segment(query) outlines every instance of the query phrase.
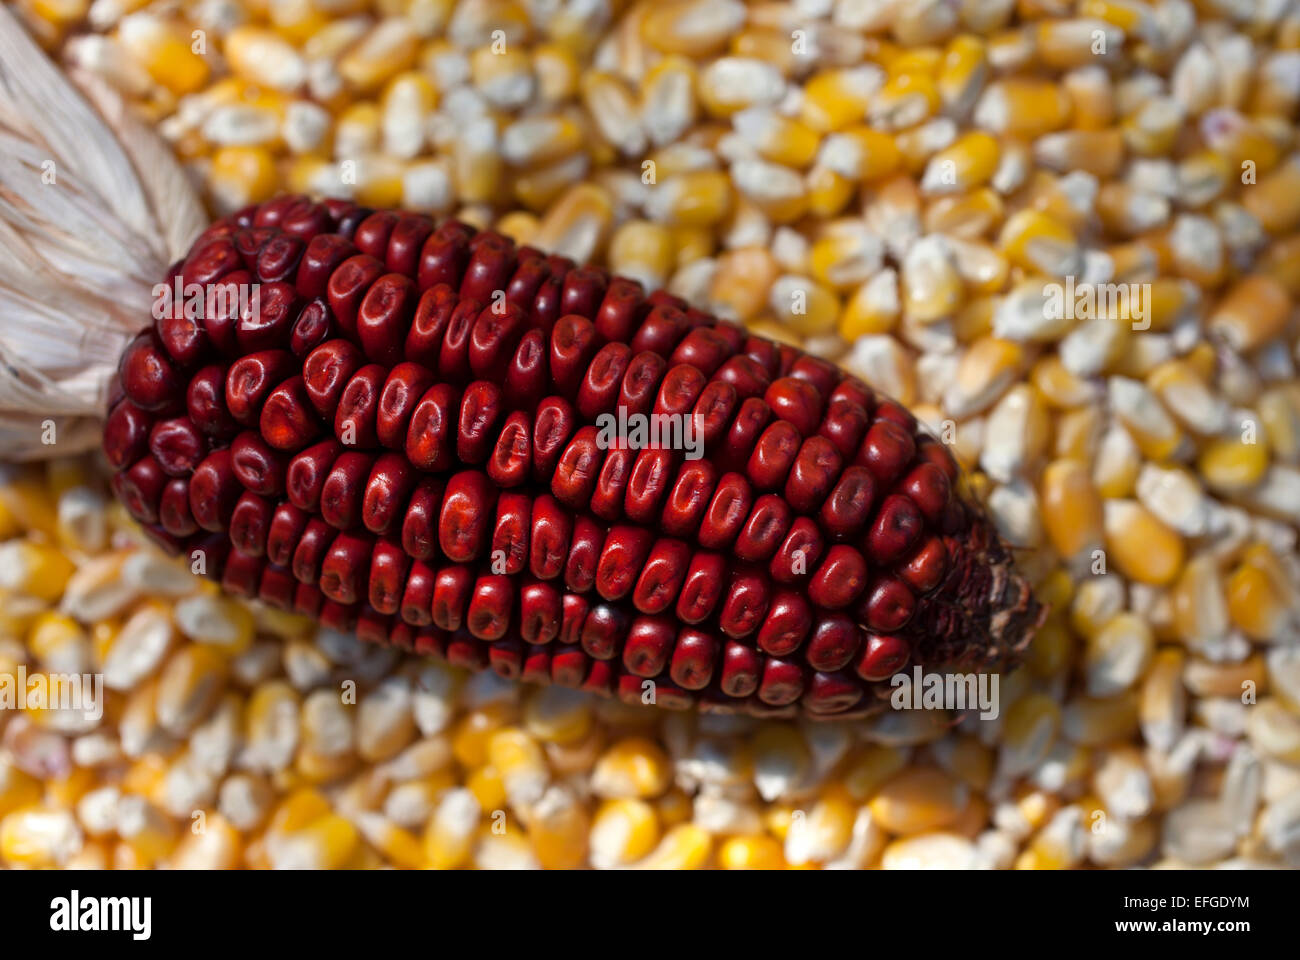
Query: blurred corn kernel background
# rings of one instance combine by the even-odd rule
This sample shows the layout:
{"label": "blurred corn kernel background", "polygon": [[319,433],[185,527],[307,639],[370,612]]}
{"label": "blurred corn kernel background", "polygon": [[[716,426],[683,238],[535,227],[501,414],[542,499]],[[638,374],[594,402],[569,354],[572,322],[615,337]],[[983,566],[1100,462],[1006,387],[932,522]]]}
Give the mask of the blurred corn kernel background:
{"label": "blurred corn kernel background", "polygon": [[[217,215],[289,189],[453,216],[551,252],[598,263],[836,362],[913,408],[960,460],[1052,612],[1021,669],[1002,678],[997,720],[897,711],[869,723],[769,722],[632,708],[556,688],[527,688],[369,645],[290,615],[226,597],[153,551],[108,496],[94,457],[0,470],[0,677],[89,672],[104,676],[102,717],[38,707],[0,710],[0,864],[10,867],[1076,868],[1145,865],[1300,866],[1300,390],[1296,299],[1300,298],[1300,3],[1287,0],[204,0],[22,0],[12,5],[58,62],[116,87],[173,147]],[[1128,309],[1044,310],[1045,284],[1132,288]]]}

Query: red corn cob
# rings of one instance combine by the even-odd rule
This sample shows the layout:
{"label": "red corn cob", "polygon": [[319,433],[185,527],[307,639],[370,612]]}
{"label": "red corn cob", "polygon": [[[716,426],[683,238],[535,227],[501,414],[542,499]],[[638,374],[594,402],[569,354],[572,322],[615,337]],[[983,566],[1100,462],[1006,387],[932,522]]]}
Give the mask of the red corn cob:
{"label": "red corn cob", "polygon": [[[165,549],[204,552],[207,572],[227,589],[399,647],[524,680],[576,686],[638,702],[652,680],[657,704],[770,714],[858,715],[882,709],[889,676],[913,662],[932,668],[990,669],[1014,663],[1044,615],[980,509],[963,496],[953,459],[904,410],[826,362],[749,335],[661,291],[646,297],[636,282],[513,245],[507,238],[412,214],[368,211],[346,202],[282,197],[219,221],[202,235],[173,275],[207,289],[203,320],[160,319],[128,346],[119,369],[123,391],[105,426],[104,443],[119,498]],[[604,415],[683,414],[699,429],[699,458],[665,444],[609,445],[602,429]]]}

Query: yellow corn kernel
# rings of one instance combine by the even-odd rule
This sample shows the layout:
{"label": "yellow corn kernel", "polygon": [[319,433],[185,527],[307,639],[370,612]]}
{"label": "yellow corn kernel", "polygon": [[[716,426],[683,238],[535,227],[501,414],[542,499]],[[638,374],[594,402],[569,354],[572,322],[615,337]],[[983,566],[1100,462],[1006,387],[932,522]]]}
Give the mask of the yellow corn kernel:
{"label": "yellow corn kernel", "polygon": [[481,813],[479,804],[468,790],[458,788],[449,791],[444,795],[426,827],[423,839],[425,858],[429,866],[435,869],[451,869],[461,866],[468,860]]}
{"label": "yellow corn kernel", "polygon": [[923,225],[926,232],[939,233],[971,240],[983,237],[1004,218],[1004,207],[1001,197],[992,189],[985,187],[957,196],[940,196],[927,204],[923,217]]}
{"label": "yellow corn kernel", "polygon": [[1007,710],[1000,745],[999,768],[1005,775],[1020,776],[1030,771],[1046,757],[1057,737],[1061,723],[1061,710],[1056,701],[1048,695],[1035,693],[1020,698]]}
{"label": "yellow corn kernel", "polygon": [[839,857],[848,846],[856,816],[856,807],[847,788],[840,784],[832,783],[823,788],[811,809],[793,816],[784,840],[784,857],[791,866],[803,866],[812,863],[826,863]]}
{"label": "yellow corn kernel", "polygon": [[288,161],[284,176],[286,189],[294,193],[316,193],[317,185],[327,182],[333,182],[337,176],[337,168],[328,161],[316,156],[297,156]]}
{"label": "yellow corn kernel", "polygon": [[780,802],[768,805],[763,811],[761,817],[764,828],[775,837],[784,842],[789,833],[797,812],[794,806],[788,803]]}
{"label": "yellow corn kernel", "polygon": [[707,0],[675,0],[669,3],[654,6],[645,16],[641,24],[641,33],[647,43],[660,52],[681,54],[692,57],[700,57],[715,53],[724,48],[733,32],[744,22],[743,12],[739,16],[729,5],[717,4]]}
{"label": "yellow corn kernel", "polygon": [[1006,258],[989,245],[982,242],[973,242],[951,237],[948,244],[958,275],[965,284],[968,292],[978,294],[991,294],[1000,292],[1005,288],[1010,274],[1010,266]]}
{"label": "yellow corn kernel", "polygon": [[1087,691],[1090,695],[1102,697],[1114,695],[1133,686],[1145,672],[1155,650],[1155,639],[1150,627],[1142,618],[1125,612],[1113,618],[1099,631],[1089,638],[1084,650],[1084,668],[1087,679]]}
{"label": "yellow corn kernel", "polygon": [[882,252],[880,240],[862,225],[860,221],[850,219],[833,221],[825,225],[809,252],[808,266],[817,280],[839,292],[858,286],[868,280],[877,272]]}
{"label": "yellow corn kernel", "polygon": [[1259,437],[1253,438],[1256,442],[1246,443],[1240,435],[1213,439],[1202,451],[1198,459],[1198,471],[1209,487],[1220,492],[1237,493],[1250,489],[1260,481],[1269,465],[1268,445]]}
{"label": "yellow corn kernel", "polygon": [[712,255],[715,248],[715,238],[709,229],[702,227],[679,226],[671,228],[673,246],[677,250],[676,267],[681,267]]}
{"label": "yellow corn kernel", "polygon": [[488,761],[500,774],[508,799],[517,804],[534,801],[540,796],[550,777],[542,748],[532,737],[519,728],[507,727],[492,734],[488,741]]}
{"label": "yellow corn kernel", "polygon": [[1074,586],[1069,572],[1063,567],[1058,566],[1045,575],[1035,586],[1035,592],[1041,603],[1058,612],[1066,608],[1073,596]]}
{"label": "yellow corn kernel", "polygon": [[359,203],[376,208],[383,208],[400,206],[403,193],[403,167],[400,162],[388,156],[379,154],[370,154],[355,160],[358,169],[355,193],[355,198]]}
{"label": "yellow corn kernel", "polygon": [[205,819],[203,831],[199,833],[189,832],[182,837],[166,865],[172,869],[222,869],[229,870],[239,868],[244,844],[241,834],[225,817],[218,815],[208,815]]}
{"label": "yellow corn kernel", "polygon": [[1058,676],[1070,666],[1075,646],[1073,636],[1065,626],[1062,617],[1050,616],[1035,634],[1029,650],[1029,667],[1039,677],[1048,679]]}
{"label": "yellow corn kernel", "polygon": [[1077,697],[1068,702],[1062,714],[1062,731],[1069,740],[1083,746],[1098,746],[1130,739],[1137,730],[1138,701],[1136,692],[1128,692],[1119,696],[1100,699],[1085,697]]}
{"label": "yellow corn kernel", "polygon": [[1053,170],[1063,173],[1076,170],[1090,173],[1101,178],[1108,178],[1116,175],[1123,165],[1125,149],[1123,138],[1118,130],[1070,130],[1049,134],[1037,140],[1034,146],[1034,154],[1039,163]]}
{"label": "yellow corn kernel", "polygon": [[617,228],[611,237],[606,259],[614,272],[638,280],[650,291],[663,286],[675,263],[675,253],[672,234],[668,227],[646,220],[630,220]]}
{"label": "yellow corn kernel", "polygon": [[1262,700],[1247,712],[1247,736],[1252,746],[1261,754],[1292,766],[1300,762],[1300,718],[1276,698],[1269,697]]}
{"label": "yellow corn kernel", "polygon": [[300,869],[337,869],[346,866],[357,850],[361,838],[357,828],[345,818],[333,813],[327,813],[277,837],[268,846],[272,862],[277,868]]}
{"label": "yellow corn kernel", "polygon": [[1283,286],[1291,298],[1300,299],[1300,233],[1275,240],[1263,254],[1258,264],[1259,270]]}
{"label": "yellow corn kernel", "polygon": [[1080,130],[1105,130],[1113,126],[1115,115],[1115,103],[1114,88],[1109,74],[1103,70],[1084,68],[1066,74],[1062,79],[1062,85],[1067,92],[1073,105],[1071,126]]}
{"label": "yellow corn kernel", "polygon": [[850,343],[862,336],[889,333],[897,321],[901,308],[896,274],[891,269],[878,272],[875,278],[860,285],[847,302],[840,319],[839,328],[841,336]]}
{"label": "yellow corn kernel", "polygon": [[276,190],[278,185],[274,161],[269,151],[263,146],[225,146],[215,152],[207,175],[209,188],[222,210],[232,210],[268,199]]}
{"label": "yellow corn kernel", "polygon": [[854,192],[854,182],[847,177],[823,165],[817,165],[807,174],[806,179],[808,212],[817,217],[828,218],[836,215],[845,207]]}
{"label": "yellow corn kernel", "polygon": [[731,174],[732,183],[743,199],[748,201],[768,220],[777,223],[789,223],[801,217],[807,211],[807,191],[803,176],[795,170],[760,160],[741,160],[732,165]]}
{"label": "yellow corn kernel", "polygon": [[141,12],[126,17],[118,27],[118,40],[135,61],[146,69],[153,80],[177,96],[194,93],[203,87],[209,78],[210,68],[204,57],[196,53],[189,33],[180,26],[148,13]]}
{"label": "yellow corn kernel", "polygon": [[359,93],[372,93],[397,74],[413,66],[418,52],[417,37],[410,23],[403,18],[395,17],[382,20],[339,60],[338,69],[344,80]]}
{"label": "yellow corn kernel", "polygon": [[32,469],[4,465],[0,470],[0,502],[3,506],[5,514],[22,529],[39,532],[51,539],[57,539],[58,529],[57,506],[40,473]]}
{"label": "yellow corn kernel", "polygon": [[1165,750],[1176,740],[1184,725],[1186,708],[1186,691],[1182,680],[1185,654],[1179,647],[1162,647],[1154,655],[1140,691],[1139,718],[1142,731],[1146,741]]}
{"label": "yellow corn kernel", "polygon": [[970,131],[931,158],[921,181],[921,188],[928,193],[960,193],[985,185],[996,171],[1000,156],[1000,149],[997,139],[983,131]]}
{"label": "yellow corn kernel", "polygon": [[1291,157],[1276,169],[1259,179],[1258,183],[1241,192],[1241,203],[1261,224],[1270,234],[1281,235],[1293,231],[1300,223],[1300,158]]}
{"label": "yellow corn kernel", "polygon": [[1009,27],[992,35],[988,41],[988,53],[990,62],[999,72],[1028,73],[1034,57],[1034,36],[1031,30],[1026,27],[1013,27]]}
{"label": "yellow corn kernel", "polygon": [[765,159],[777,164],[802,169],[810,165],[816,156],[820,143],[819,135],[802,122],[781,115],[769,108],[755,108],[735,114],[733,120],[737,133]]}
{"label": "yellow corn kernel", "polygon": [[1288,383],[1267,390],[1256,400],[1256,409],[1275,458],[1283,462],[1294,463],[1300,459],[1300,384]]}
{"label": "yellow corn kernel", "polygon": [[1127,576],[1142,583],[1160,586],[1170,584],[1182,569],[1185,553],[1183,541],[1179,534],[1165,525],[1138,502],[1130,500],[1108,500],[1104,508],[1104,527],[1108,554],[1117,568]]}
{"label": "yellow corn kernel", "polygon": [[760,60],[777,68],[787,78],[798,69],[801,61],[807,59],[794,51],[794,45],[788,33],[782,31],[760,27],[741,31],[731,38],[729,46],[730,53],[736,56]]}
{"label": "yellow corn kernel", "polygon": [[168,767],[165,759],[158,754],[146,754],[131,765],[127,770],[121,782],[121,788],[123,792],[151,799],[161,795],[164,788]]}
{"label": "yellow corn kernel", "polygon": [[193,643],[174,654],[163,668],[159,678],[156,709],[159,723],[165,731],[176,736],[182,736],[187,733],[208,714],[215,705],[225,685],[227,673],[227,659],[210,648]]}
{"label": "yellow corn kernel", "polygon": [[1078,257],[1078,244],[1074,233],[1066,224],[1037,210],[1025,208],[1007,219],[1000,234],[998,242],[999,249],[1016,265],[1032,273],[1046,273],[1052,275],[1063,275],[1071,270]]}
{"label": "yellow corn kernel", "polygon": [[245,25],[237,27],[226,36],[223,51],[231,70],[238,77],[251,83],[288,93],[294,92],[304,84],[307,78],[307,68],[304,59],[291,44],[273,32],[259,27]]}
{"label": "yellow corn kernel", "polygon": [[833,134],[826,139],[826,145],[823,152],[826,163],[832,164],[836,172],[859,181],[872,181],[881,179],[896,172],[901,167],[902,157],[893,135],[864,125],[856,125]]}
{"label": "yellow corn kernel", "polygon": [[462,767],[479,768],[488,762],[488,742],[493,732],[510,722],[513,716],[513,709],[502,703],[492,703],[470,712],[461,718],[450,734],[453,754]]}
{"label": "yellow corn kernel", "polygon": [[946,110],[962,116],[973,104],[974,99],[987,77],[988,67],[985,41],[979,37],[971,34],[961,34],[950,41],[945,50],[936,77],[936,84]]}
{"label": "yellow corn kernel", "polygon": [[935,115],[943,103],[934,79],[929,73],[907,72],[894,74],[872,97],[866,114],[872,125],[891,130],[901,130],[915,125]]}
{"label": "yellow corn kernel", "polygon": [[1139,381],[1116,377],[1109,382],[1111,407],[1143,455],[1156,462],[1164,462],[1172,458],[1186,447],[1186,437],[1152,391]]}
{"label": "yellow corn kernel", "polygon": [[1229,628],[1223,584],[1216,559],[1210,554],[1201,554],[1190,559],[1170,593],[1172,612],[1172,629],[1175,636],[1189,643],[1195,643],[1222,636]]}
{"label": "yellow corn kernel", "polygon": [[833,330],[840,311],[839,300],[832,291],[808,278],[787,275],[778,279],[772,286],[769,292],[768,304],[778,322],[804,336],[814,336],[828,333]]}
{"label": "yellow corn kernel", "polygon": [[537,80],[538,93],[542,100],[548,103],[557,104],[572,98],[577,91],[580,68],[571,51],[557,43],[541,43],[532,48],[532,68]]}
{"label": "yellow corn kernel", "polygon": [[907,317],[921,323],[929,323],[944,318],[956,310],[962,300],[963,286],[948,243],[940,237],[925,237],[912,244],[903,261],[900,279],[903,307]]}
{"label": "yellow corn kernel", "polygon": [[974,119],[977,125],[996,134],[1032,139],[1065,127],[1070,120],[1071,104],[1068,95],[1059,85],[1051,81],[1023,78],[1008,78],[995,81],[984,92],[975,108]]}
{"label": "yellow corn kernel", "polygon": [[1192,694],[1202,697],[1239,697],[1246,690],[1262,691],[1267,688],[1267,670],[1263,655],[1254,654],[1239,663],[1219,663],[1193,658],[1186,663],[1183,674],[1183,682]]}
{"label": "yellow corn kernel", "polygon": [[567,191],[550,209],[543,218],[534,237],[534,243],[544,251],[570,257],[577,262],[588,262],[603,245],[613,218],[613,203],[607,190],[592,184],[578,184]]}
{"label": "yellow corn kernel", "polygon": [[1176,138],[1183,125],[1183,110],[1173,98],[1157,96],[1149,99],[1122,120],[1120,125],[1127,147],[1135,153],[1144,156],[1164,156],[1169,154],[1173,148]]}
{"label": "yellow corn kernel", "polygon": [[41,782],[16,766],[10,758],[0,758],[0,819],[15,810],[38,804],[42,798]]}
{"label": "yellow corn kernel", "polygon": [[73,563],[56,546],[30,541],[8,541],[0,550],[3,555],[3,561],[0,565],[0,588],[35,598],[49,603],[59,599],[75,570]]}
{"label": "yellow corn kernel", "polygon": [[673,787],[654,801],[654,807],[659,817],[660,822],[666,829],[691,820],[693,812],[693,801],[691,797],[678,787]]}
{"label": "yellow corn kernel", "polygon": [[1065,367],[1058,354],[1049,354],[1040,358],[1032,368],[1030,376],[1033,383],[1049,404],[1058,408],[1068,409],[1078,407],[1096,399],[1097,392],[1094,386],[1087,381],[1076,376]]}
{"label": "yellow corn kernel", "polygon": [[526,211],[516,210],[501,217],[495,225],[495,229],[511,239],[519,246],[530,245],[540,222],[536,215]]}
{"label": "yellow corn kernel", "polygon": [[647,210],[654,219],[672,226],[710,226],[717,223],[727,215],[731,206],[730,180],[725,173],[711,169],[688,172],[662,180],[654,187],[647,205]]}
{"label": "yellow corn kernel", "polygon": [[470,774],[465,783],[466,788],[471,792],[481,808],[485,810],[495,810],[503,807],[507,799],[505,786],[499,771],[490,764],[476,769]]}
{"label": "yellow corn kernel", "polygon": [[591,708],[587,699],[561,687],[546,687],[537,691],[530,696],[525,704],[522,718],[524,727],[532,736],[545,743],[572,744],[585,738],[592,729],[593,719]]}
{"label": "yellow corn kernel", "polygon": [[954,337],[962,344],[969,344],[991,335],[994,315],[996,311],[996,300],[990,296],[978,296],[970,298],[953,316],[950,321]]}
{"label": "yellow corn kernel", "polygon": [[869,804],[872,815],[887,832],[903,835],[921,833],[944,828],[952,823],[962,812],[970,800],[969,787],[939,768],[919,766],[909,769],[883,785]]}
{"label": "yellow corn kernel", "polygon": [[82,833],[73,815],[67,811],[42,809],[38,807],[27,807],[8,814],[0,822],[0,858],[10,864],[36,868],[56,867],[66,863],[80,848],[83,841]]}
{"label": "yellow corn kernel", "polygon": [[1290,617],[1292,599],[1285,574],[1276,558],[1267,547],[1260,545],[1250,549],[1228,578],[1226,593],[1229,614],[1234,624],[1254,640],[1267,641],[1277,637]]}
{"label": "yellow corn kernel", "polygon": [[709,299],[718,309],[742,322],[749,321],[759,314],[767,303],[768,293],[779,274],[780,268],[768,250],[762,247],[749,247],[726,252],[718,258],[718,266],[710,286]]}
{"label": "yellow corn kernel", "polygon": [[976,847],[967,837],[951,832],[934,832],[894,840],[881,853],[880,866],[886,870],[970,870],[977,862]]}
{"label": "yellow corn kernel", "polygon": [[609,798],[651,798],[662,794],[670,785],[671,767],[668,757],[655,742],[640,737],[622,739],[614,744],[601,756],[591,774],[590,788],[598,796]]}
{"label": "yellow corn kernel", "polygon": [[1222,336],[1238,352],[1247,352],[1280,336],[1286,325],[1291,309],[1290,299],[1281,283],[1266,274],[1252,274],[1242,279],[1227,292],[1210,319],[1210,329]]}
{"label": "yellow corn kernel", "polygon": [[[421,839],[409,831],[400,827],[378,814],[366,813],[356,818],[356,824],[365,840],[391,865],[405,869],[416,869],[425,865],[426,855]],[[354,853],[350,852],[345,859],[353,859]]]}
{"label": "yellow corn kernel", "polygon": [[636,102],[629,86],[615,74],[594,71],[584,74],[580,81],[583,105],[600,134],[611,147],[628,156],[639,154],[645,147],[645,134],[639,122]]}
{"label": "yellow corn kernel", "polygon": [[721,868],[731,870],[771,870],[784,868],[785,864],[780,842],[771,836],[763,835],[733,836],[723,841],[718,852],[718,863]]}
{"label": "yellow corn kernel", "polygon": [[983,790],[990,784],[994,771],[994,753],[974,736],[954,736],[936,742],[931,748],[941,766],[951,775],[975,790]]}
{"label": "yellow corn kernel", "polygon": [[834,69],[815,74],[805,83],[801,105],[801,119],[812,129],[824,133],[839,130],[864,120],[867,108],[882,79],[876,67],[850,69]]}
{"label": "yellow corn kernel", "polygon": [[254,639],[257,625],[252,613],[238,601],[212,593],[199,593],[182,599],[173,609],[173,620],[184,635],[199,644],[211,647],[229,656],[235,656],[246,651]]}
{"label": "yellow corn kernel", "polygon": [[545,869],[578,869],[586,864],[587,846],[590,829],[590,819],[586,810],[570,790],[554,789],[547,792],[538,803],[533,806],[529,823],[529,838],[539,864]]}
{"label": "yellow corn kernel", "polygon": [[1051,462],[1043,472],[1040,497],[1044,525],[1049,538],[1059,554],[1067,560],[1083,557],[1101,545],[1103,538],[1103,513],[1102,502],[1093,484],[1086,464],[1077,460],[1062,459]]}
{"label": "yellow corn kernel", "polygon": [[1161,364],[1151,371],[1146,380],[1147,385],[1163,402],[1189,429],[1205,432],[1213,431],[1221,425],[1224,418],[1221,400],[1212,393],[1206,382],[1192,365],[1184,360],[1175,360]]}
{"label": "yellow corn kernel", "polygon": [[654,807],[642,800],[630,799],[607,800],[599,807],[593,819],[589,839],[591,863],[601,869],[625,865],[641,859],[654,849],[660,838],[660,826]]}
{"label": "yellow corn kernel", "polygon": [[940,67],[943,55],[941,50],[934,46],[920,45],[897,45],[887,41],[880,43],[876,56],[891,77],[903,74],[912,74],[935,75]]}
{"label": "yellow corn kernel", "polygon": [[851,797],[858,802],[866,801],[876,794],[881,786],[906,767],[907,754],[898,747],[871,744],[864,747],[860,754],[846,767],[843,782]]}
{"label": "yellow corn kernel", "polygon": [[973,342],[962,355],[954,381],[945,393],[944,405],[952,416],[966,416],[983,410],[999,397],[1019,374],[1024,360],[1024,347],[1013,341],[986,336]]}
{"label": "yellow corn kernel", "polygon": [[516,166],[535,166],[553,162],[581,150],[584,138],[583,131],[571,116],[559,113],[521,119],[505,128],[502,137],[502,152],[508,162]]}
{"label": "yellow corn kernel", "polygon": [[488,118],[481,118],[471,122],[454,143],[452,151],[453,171],[453,181],[456,185],[456,195],[460,201],[468,203],[491,203],[497,200],[501,188],[504,163],[498,149],[498,135],[494,121]]}
{"label": "yellow corn kernel", "polygon": [[38,615],[29,629],[26,642],[28,651],[44,666],[54,670],[73,673],[81,672],[81,663],[89,652],[89,639],[84,629],[72,618],[64,614],[46,611]]}
{"label": "yellow corn kernel", "polygon": [[677,870],[691,870],[704,868],[711,856],[713,841],[708,832],[693,824],[681,824],[669,830],[652,853],[635,865],[640,869]]}
{"label": "yellow corn kernel", "polygon": [[566,191],[582,180],[588,168],[588,162],[585,156],[575,155],[547,164],[520,171],[513,178],[513,191],[520,204],[532,211],[544,212]]}

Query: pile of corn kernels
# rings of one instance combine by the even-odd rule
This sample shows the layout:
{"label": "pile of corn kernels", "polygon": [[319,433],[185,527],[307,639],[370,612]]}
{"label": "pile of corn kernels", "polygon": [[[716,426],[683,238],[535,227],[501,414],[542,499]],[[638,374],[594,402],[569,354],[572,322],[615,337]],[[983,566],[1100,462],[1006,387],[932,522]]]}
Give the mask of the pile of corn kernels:
{"label": "pile of corn kernels", "polygon": [[[456,216],[543,249],[603,264],[836,362],[913,408],[957,455],[1052,612],[1021,669],[1002,677],[998,719],[893,711],[873,723],[786,723],[637,709],[555,688],[529,689],[358,642],[291,616],[228,598],[143,544],[88,457],[5,471],[0,490],[0,674],[102,673],[102,718],[54,709],[0,710],[0,864],[18,867],[947,867],[1300,866],[1300,389],[1296,300],[1300,298],[1300,4],[1292,0],[520,0],[21,0],[16,5],[55,56],[114,85],[152,118],[218,213],[295,189]],[[1142,284],[1143,317],[1058,318],[1042,307],[1045,282]]]}

